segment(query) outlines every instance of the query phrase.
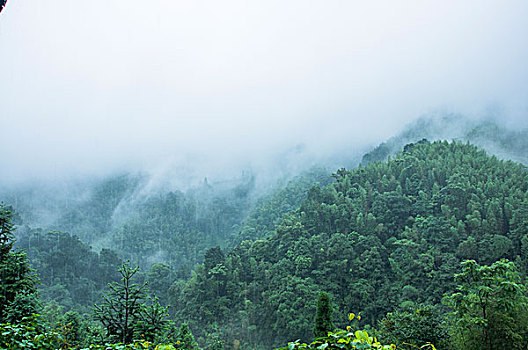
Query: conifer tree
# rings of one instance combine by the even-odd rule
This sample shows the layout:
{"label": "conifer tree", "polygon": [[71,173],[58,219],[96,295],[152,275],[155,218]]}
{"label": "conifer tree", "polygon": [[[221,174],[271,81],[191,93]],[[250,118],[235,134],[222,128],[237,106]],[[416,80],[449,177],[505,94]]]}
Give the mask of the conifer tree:
{"label": "conifer tree", "polygon": [[333,332],[334,328],[332,321],[332,308],[329,296],[326,292],[321,292],[318,299],[313,331],[315,338],[324,337],[328,335],[328,332]]}
{"label": "conifer tree", "polygon": [[127,262],[118,270],[122,276],[121,283],[113,283],[109,284],[110,294],[103,296],[103,304],[94,306],[94,317],[101,322],[106,329],[108,337],[119,341],[126,344],[131,343],[135,336],[154,338],[157,333],[161,333],[166,323],[166,309],[155,300],[149,307],[144,304],[149,300],[147,283],[139,284],[133,282],[133,278],[139,268],[131,268]]}

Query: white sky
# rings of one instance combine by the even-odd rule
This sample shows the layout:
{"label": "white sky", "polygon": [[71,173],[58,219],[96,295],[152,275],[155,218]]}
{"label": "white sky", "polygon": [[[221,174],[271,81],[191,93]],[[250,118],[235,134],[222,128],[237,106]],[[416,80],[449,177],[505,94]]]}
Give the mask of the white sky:
{"label": "white sky", "polygon": [[0,142],[2,178],[19,178],[68,172],[89,172],[162,163],[169,158],[181,160],[205,159],[224,164],[272,155],[304,142],[309,151],[323,153],[339,147],[384,141],[422,113],[441,108],[474,116],[500,109],[507,122],[527,126],[528,119],[528,1],[422,1],[196,0],[104,0],[86,1],[62,0],[9,0],[0,17]]}

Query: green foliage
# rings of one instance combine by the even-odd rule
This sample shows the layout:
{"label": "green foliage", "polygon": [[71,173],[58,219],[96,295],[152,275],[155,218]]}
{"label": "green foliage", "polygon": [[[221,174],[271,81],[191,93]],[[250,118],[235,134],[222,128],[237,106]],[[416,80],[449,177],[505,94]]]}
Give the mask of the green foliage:
{"label": "green foliage", "polygon": [[476,145],[494,153],[526,164],[528,161],[528,130],[515,130],[509,129],[493,121],[488,120],[472,121],[468,120],[461,115],[453,114],[441,115],[425,116],[408,125],[404,131],[379,145],[363,157],[362,164],[366,164],[376,161],[386,161],[388,157],[392,157],[407,144],[416,140],[427,139],[456,139]]}
{"label": "green foliage", "polygon": [[104,341],[104,331],[101,325],[92,319],[90,314],[81,314],[75,311],[70,311],[64,312],[64,308],[57,303],[52,301],[45,304],[40,310],[42,319],[45,323],[47,329],[51,329],[58,333],[61,337],[65,346],[69,347],[78,348],[87,346],[92,343]]}
{"label": "green foliage", "polygon": [[[208,347],[224,342],[226,348],[267,349],[281,345],[290,339],[301,339],[296,346],[312,338],[318,290],[332,295],[334,320],[342,320],[350,308],[362,310],[367,326],[384,325],[378,321],[385,317],[387,337],[402,345],[405,342],[419,347],[420,342],[435,341],[442,349],[444,330],[439,312],[421,308],[419,314],[406,308],[412,303],[438,305],[444,294],[460,293],[453,316],[453,334],[461,334],[457,342],[477,349],[484,333],[485,343],[499,339],[513,348],[523,348],[527,322],[522,287],[511,289],[511,283],[502,291],[491,286],[454,291],[457,283],[463,286],[468,283],[453,280],[461,261],[472,259],[479,265],[492,265],[499,259],[508,258],[518,266],[522,276],[528,273],[528,173],[523,165],[499,160],[468,144],[422,141],[405,146],[404,149],[386,162],[374,161],[387,158],[389,143],[368,159],[369,164],[350,171],[342,169],[314,186],[310,177],[291,182],[285,189],[259,202],[251,213],[252,178],[237,185],[221,188],[207,183],[186,193],[174,192],[140,201],[130,208],[119,204],[133,188],[117,182],[103,186],[94,198],[102,202],[91,214],[112,210],[116,215],[101,214],[102,230],[93,235],[111,234],[114,247],[138,264],[151,265],[145,274],[136,276],[140,281],[148,281],[159,296],[159,304],[148,302],[135,319],[132,339],[147,339],[150,346],[158,342],[170,343],[167,326],[148,328],[164,318],[162,306],[171,304],[171,315],[179,325],[185,320],[195,333],[197,342]],[[44,234],[37,230],[27,230],[21,233],[20,244],[28,251],[42,275],[42,292],[46,299],[59,300],[66,310],[88,304],[99,297],[98,290],[108,282],[117,279],[110,273],[117,264],[117,255],[108,251],[93,253],[74,236],[56,231]],[[333,333],[336,339],[313,345],[322,348],[339,345],[331,343],[342,338],[339,346],[349,346],[357,334]],[[478,297],[491,290],[485,317],[478,316]],[[100,343],[94,328],[92,335],[93,343]],[[345,323],[335,321],[335,327],[343,328]],[[518,273],[514,284],[521,287]],[[191,273],[191,267],[204,259]],[[518,291],[508,295],[507,288]],[[145,321],[150,311],[152,321]],[[507,299],[516,302],[508,306]]]}
{"label": "green foliage", "polygon": [[[522,239],[527,218],[525,205],[528,201],[528,173],[522,165],[500,160],[471,145],[458,143],[421,141],[410,145],[387,162],[372,162],[367,166],[348,171],[342,168],[333,176],[334,182],[325,187],[314,186],[307,193],[298,210],[283,215],[282,220],[266,238],[242,242],[226,254],[225,261],[213,269],[199,266],[188,281],[178,281],[172,284],[170,301],[175,319],[188,321],[200,342],[206,340],[208,327],[216,322],[226,344],[239,340],[242,347],[277,346],[292,338],[311,340],[317,292],[323,290],[333,296],[335,320],[343,319],[349,308],[362,310],[367,324],[374,325],[389,312],[414,302],[439,305],[445,292],[452,292],[456,286],[453,277],[463,259],[474,258],[481,264],[489,264],[500,258],[508,258],[528,267],[528,239]],[[344,323],[336,322],[336,327],[344,327]]]}
{"label": "green foliage", "polygon": [[489,266],[481,266],[471,259],[462,263],[462,272],[455,276],[458,286],[456,291],[447,298],[449,305],[453,308],[452,319],[452,333],[456,344],[461,349],[526,349],[528,345],[527,329],[528,319],[528,298],[526,288],[521,282],[521,278],[513,263],[506,260],[500,260]]}
{"label": "green foliage", "polygon": [[[112,231],[116,213],[125,200],[130,198],[130,196],[145,179],[141,176],[135,175],[126,174],[109,177],[87,184],[79,184],[77,188],[71,189],[74,193],[74,198],[67,200],[60,209],[61,216],[50,226],[45,229],[58,230],[74,233],[80,237],[85,242],[91,244],[105,238]],[[87,192],[76,194],[75,192],[79,192],[83,190]],[[84,188],[86,185],[89,189]]]}
{"label": "green foliage", "polygon": [[60,324],[63,338],[65,343],[72,347],[79,347],[87,336],[86,331],[83,326],[81,318],[77,312],[69,311],[63,317]]}
{"label": "green foliage", "polygon": [[216,247],[208,249],[205,254],[204,257],[204,266],[207,272],[209,272],[215,267],[219,264],[220,264],[224,263],[225,259],[225,255],[224,254],[219,246],[216,246]]}
{"label": "green foliage", "polygon": [[64,348],[64,341],[59,332],[47,330],[42,319],[37,315],[30,315],[32,316],[24,317],[16,323],[4,323],[0,324],[0,349],[13,349],[20,350],[27,349],[52,350]]}
{"label": "green foliage", "polygon": [[280,224],[285,214],[296,210],[307,195],[308,190],[315,185],[320,186],[325,186],[333,182],[329,171],[322,168],[315,167],[290,180],[279,190],[266,195],[259,199],[255,207],[245,219],[240,228],[240,232],[236,233],[231,239],[230,246],[235,247],[244,241],[251,241],[266,238],[272,235],[276,225]]}
{"label": "green foliage", "polygon": [[313,333],[315,338],[326,337],[328,333],[334,331],[334,327],[332,321],[332,306],[330,300],[330,298],[327,293],[321,292],[318,299],[316,313],[314,321],[314,326]]}
{"label": "green foliage", "polygon": [[[17,230],[18,246],[26,251],[41,278],[40,295],[45,301],[54,300],[67,308],[89,313],[89,308],[101,298],[101,292],[108,283],[120,280],[116,269],[123,263],[120,258],[124,257],[145,268],[146,274],[138,274],[138,279],[148,281],[162,305],[177,304],[168,298],[170,286],[190,277],[192,268],[197,262],[201,262],[207,249],[215,246],[238,245],[243,237],[259,237],[269,235],[284,213],[295,209],[306,195],[306,190],[316,182],[328,183],[333,180],[322,170],[314,170],[293,180],[284,188],[275,189],[254,204],[253,176],[247,175],[228,183],[211,184],[206,182],[184,193],[177,191],[154,196],[137,198],[133,194],[146,184],[141,176],[119,176],[79,185],[69,195],[74,196],[61,203],[62,194],[51,193],[39,202],[32,197],[33,193],[39,194],[39,190],[11,194],[11,199],[23,212],[23,218],[29,223],[34,221],[53,222],[43,230],[22,226]],[[53,214],[59,212],[61,216],[55,220],[45,207],[52,202],[54,206]],[[112,246],[112,250],[102,248],[98,253],[89,246],[94,243],[96,250],[102,243]],[[247,217],[250,210],[254,215]]]}
{"label": "green foliage", "polygon": [[418,348],[424,344],[433,344],[439,349],[447,349],[451,348],[444,316],[439,310],[439,308],[431,305],[410,305],[399,310],[389,313],[382,319],[378,323],[379,338],[383,342],[396,344],[399,349],[414,349]]}
{"label": "green foliage", "polygon": [[162,332],[167,322],[166,317],[168,311],[156,301],[152,302],[147,306],[148,297],[147,292],[148,287],[146,283],[141,284],[133,283],[133,278],[139,268],[131,268],[127,262],[119,270],[122,277],[120,283],[115,282],[108,285],[110,289],[109,294],[104,296],[102,305],[94,305],[94,317],[103,324],[106,329],[107,335],[109,339],[115,339],[126,344],[132,343],[133,339],[139,337],[146,337],[150,340],[154,339],[156,335]]}
{"label": "green foliage", "polygon": [[188,277],[192,266],[198,262],[202,261],[205,250],[216,245],[225,245],[229,238],[234,235],[238,226],[246,216],[250,206],[251,192],[254,185],[253,176],[244,176],[228,186],[219,185],[215,186],[205,182],[200,186],[185,192],[176,191],[156,196],[150,197],[139,203],[128,212],[120,226],[110,232],[114,244],[122,255],[142,266],[148,266],[150,257],[155,256],[177,269],[182,269],[182,277]]}
{"label": "green foliage", "polygon": [[[363,330],[354,330],[351,326],[347,326],[347,330],[338,330],[335,332],[328,332],[325,336],[317,338],[316,340],[311,343],[301,343],[298,341],[288,343],[288,346],[275,349],[278,350],[312,349],[337,349],[350,350],[354,349],[363,350],[371,349],[382,350],[391,350],[396,349],[396,345],[383,345],[374,337],[369,335],[367,331]],[[354,314],[350,314],[349,318],[350,322],[354,320],[355,316]],[[434,345],[430,348],[434,350]],[[424,350],[426,347],[422,347]]]}
{"label": "green foliage", "polygon": [[177,339],[179,344],[182,349],[191,350],[198,350],[198,345],[192,333],[189,328],[188,324],[187,323],[183,323],[180,328]]}
{"label": "green foliage", "polygon": [[188,350],[180,344],[176,343],[152,343],[148,341],[137,341],[131,344],[125,344],[119,343],[115,344],[111,343],[106,343],[102,345],[92,344],[88,347],[80,350],[102,349],[107,350],[131,350],[135,349],[144,350]]}
{"label": "green foliage", "polygon": [[156,263],[151,266],[146,275],[145,278],[149,285],[150,289],[160,300],[163,304],[168,305],[168,293],[171,286],[175,278],[175,273],[172,268],[172,267],[164,263]]}
{"label": "green foliage", "polygon": [[119,279],[118,268],[122,263],[114,251],[107,249],[103,249],[98,253],[94,252],[91,247],[84,243],[76,236],[60,231],[51,231],[43,233],[39,230],[31,230],[26,228],[19,234],[18,246],[27,251],[33,266],[38,271],[40,282],[39,291],[41,296],[45,301],[54,300],[69,309],[74,308],[87,312],[92,305],[101,298],[101,292],[106,284]]}
{"label": "green foliage", "polygon": [[13,246],[14,242],[14,235],[13,231],[14,227],[12,220],[13,213],[11,208],[3,204],[0,204],[0,258],[4,259],[10,252]]}
{"label": "green foliage", "polygon": [[[174,342],[153,342],[146,340],[137,340],[128,344],[122,343],[106,343],[102,345],[92,344],[85,349],[103,349],[108,350],[112,349],[117,350],[133,349],[154,350],[201,350],[194,338],[187,324],[182,322],[177,336]],[[217,341],[213,347],[208,348],[208,350],[223,350],[222,343]]]}

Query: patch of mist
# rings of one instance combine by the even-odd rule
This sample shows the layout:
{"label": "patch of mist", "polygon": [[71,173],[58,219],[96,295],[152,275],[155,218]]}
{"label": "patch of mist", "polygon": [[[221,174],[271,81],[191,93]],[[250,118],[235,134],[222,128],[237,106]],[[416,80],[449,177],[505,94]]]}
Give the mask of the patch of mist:
{"label": "patch of mist", "polygon": [[362,146],[347,146],[328,154],[305,143],[300,143],[277,153],[270,152],[253,157],[230,157],[226,155],[219,157],[214,155],[176,156],[170,157],[156,164],[150,164],[147,169],[142,170],[143,178],[136,188],[118,204],[112,216],[113,226],[117,227],[126,221],[130,214],[138,210],[149,198],[170,192],[179,192],[192,197],[197,201],[198,209],[205,208],[214,197],[229,197],[231,192],[245,188],[251,206],[264,196],[271,194],[281,188],[289,181],[296,176],[315,167],[325,167],[330,173],[340,167],[357,165],[366,147]]}
{"label": "patch of mist", "polygon": [[70,179],[72,178],[58,181],[45,181],[32,179],[27,182],[21,183],[11,186],[5,186],[0,192],[0,197],[3,202],[12,206],[22,219],[23,223],[35,227],[47,228],[52,226],[62,215],[64,211],[76,206],[90,198],[94,182],[94,179]]}
{"label": "patch of mist", "polygon": [[151,255],[146,258],[146,265],[149,266],[153,265],[153,264],[162,262],[165,263],[169,261],[168,255],[166,251],[165,251],[161,249],[156,252],[156,253]]}

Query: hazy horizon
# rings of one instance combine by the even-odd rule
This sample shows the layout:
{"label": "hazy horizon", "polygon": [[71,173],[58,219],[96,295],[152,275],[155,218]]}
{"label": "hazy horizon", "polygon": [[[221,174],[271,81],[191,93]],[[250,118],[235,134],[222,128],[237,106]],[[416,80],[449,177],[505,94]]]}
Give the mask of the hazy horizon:
{"label": "hazy horizon", "polygon": [[524,34],[528,32],[528,3],[521,1],[496,2],[492,1],[443,2],[413,1],[398,4],[387,1],[360,3],[340,1],[272,1],[249,3],[238,0],[221,2],[109,1],[75,2],[64,0],[49,2],[32,0],[24,2],[9,1],[0,16],[0,119],[3,184],[30,178],[52,178],[82,174],[105,174],[117,171],[177,167],[179,174],[192,169],[191,163],[206,164],[205,170],[227,171],[236,166],[251,168],[273,163],[278,156],[301,149],[307,162],[355,147],[354,153],[389,139],[418,117],[438,110],[474,118],[497,118],[512,128],[528,127],[528,48]]}

